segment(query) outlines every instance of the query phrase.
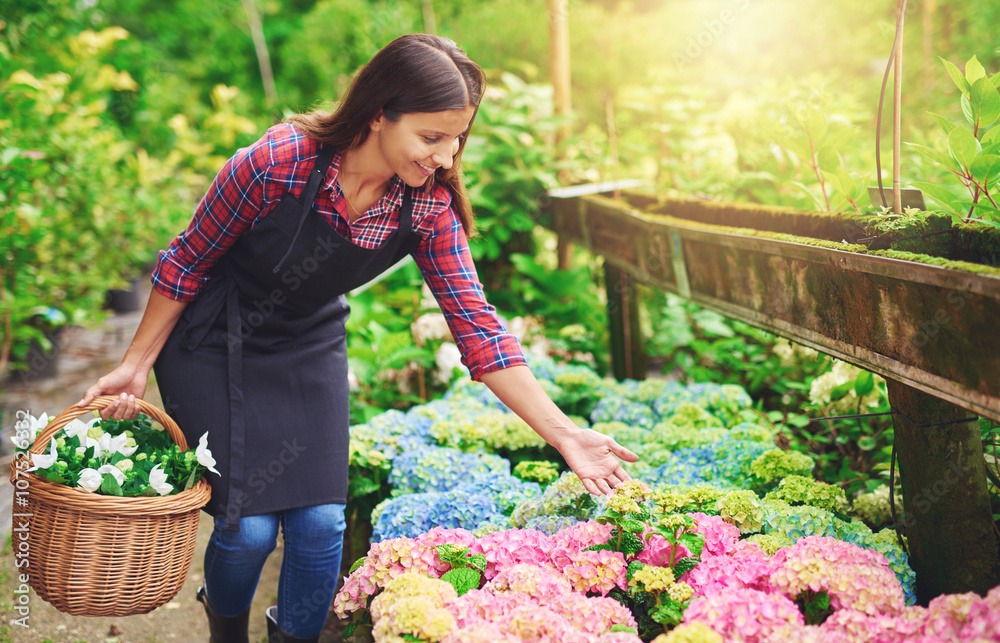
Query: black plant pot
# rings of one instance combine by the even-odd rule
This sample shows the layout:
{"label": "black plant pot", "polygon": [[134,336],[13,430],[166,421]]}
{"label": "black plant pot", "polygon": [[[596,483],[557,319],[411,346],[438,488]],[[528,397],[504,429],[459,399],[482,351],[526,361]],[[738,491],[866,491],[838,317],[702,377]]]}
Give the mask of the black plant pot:
{"label": "black plant pot", "polygon": [[54,378],[58,373],[58,363],[62,347],[61,340],[63,332],[63,326],[44,334],[51,343],[51,348],[47,351],[37,339],[32,339],[24,359],[24,365],[19,369],[11,370],[11,378],[17,380],[30,381]]}
{"label": "black plant pot", "polygon": [[117,313],[132,312],[139,310],[140,304],[139,279],[134,277],[129,279],[130,286],[129,290],[109,289],[106,294],[105,303],[104,308]]}

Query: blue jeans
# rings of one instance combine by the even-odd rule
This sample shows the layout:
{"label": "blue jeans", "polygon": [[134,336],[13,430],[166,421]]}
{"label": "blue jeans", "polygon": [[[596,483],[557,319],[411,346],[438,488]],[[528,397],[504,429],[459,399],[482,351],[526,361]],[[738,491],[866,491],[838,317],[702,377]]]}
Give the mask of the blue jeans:
{"label": "blue jeans", "polygon": [[328,504],[293,509],[271,514],[241,517],[239,531],[223,530],[224,518],[216,518],[214,530],[206,549],[205,560],[205,586],[209,604],[221,615],[230,616],[241,614],[249,609],[266,559],[275,548],[279,524],[283,528],[284,550],[278,588],[277,621],[281,631],[302,638],[317,636],[323,629],[339,578],[343,533],[346,527],[343,504]]}

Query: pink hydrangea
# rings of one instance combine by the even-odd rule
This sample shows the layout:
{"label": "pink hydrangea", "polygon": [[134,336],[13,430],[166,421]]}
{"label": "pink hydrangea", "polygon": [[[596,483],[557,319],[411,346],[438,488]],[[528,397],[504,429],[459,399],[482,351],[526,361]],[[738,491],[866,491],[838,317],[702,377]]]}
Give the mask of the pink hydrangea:
{"label": "pink hydrangea", "polygon": [[530,564],[518,564],[502,570],[483,588],[495,593],[502,592],[513,592],[525,594],[541,602],[549,598],[572,592],[572,585],[555,570]]}
{"label": "pink hydrangea", "polygon": [[587,593],[595,593],[603,596],[616,587],[624,589],[627,583],[627,567],[624,557],[621,553],[604,550],[597,551],[582,551],[577,556],[568,566],[562,567],[561,571],[563,575],[572,585],[575,590]]}
{"label": "pink hydrangea", "polygon": [[472,548],[476,541],[475,536],[468,530],[459,528],[453,529],[448,529],[441,527],[434,527],[433,529],[418,536],[415,540],[418,544],[430,547],[434,547],[438,545],[449,544]]}
{"label": "pink hydrangea", "polygon": [[548,538],[552,545],[558,547],[560,546],[581,551],[589,547],[606,543],[613,529],[610,524],[604,524],[594,521],[585,521],[561,530]]}
{"label": "pink hydrangea", "polygon": [[[646,547],[643,551],[636,555],[636,560],[651,565],[662,567],[670,566],[671,554],[673,547],[666,539],[659,535],[652,533],[652,528],[647,528],[643,533],[642,537],[646,543]],[[675,563],[681,558],[691,556],[691,552],[684,545],[679,545],[676,554],[673,558]]]}
{"label": "pink hydrangea", "polygon": [[727,640],[736,640],[751,643],[771,641],[773,633],[780,628],[790,626],[802,626],[804,622],[802,615],[794,602],[780,594],[771,594],[752,589],[725,589],[708,596],[696,598],[685,611],[684,622],[701,621],[723,636]]}
{"label": "pink hydrangea", "polygon": [[695,530],[704,537],[705,544],[701,554],[702,557],[729,554],[740,540],[740,531],[738,527],[727,522],[719,516],[711,516],[698,512],[687,514],[695,520]]}
{"label": "pink hydrangea", "polygon": [[505,531],[497,532],[484,536],[471,546],[471,554],[483,553],[487,561],[485,576],[487,580],[491,579],[503,568],[518,564],[525,563],[541,565],[549,562],[547,551],[549,547],[548,536],[541,531],[525,529],[513,529]]}
{"label": "pink hydrangea", "polygon": [[395,538],[373,544],[363,565],[345,579],[345,584],[334,600],[335,612],[342,618],[353,612],[366,606],[368,598],[383,589],[389,581],[409,572],[420,572],[439,577],[450,566],[441,562],[434,548],[419,544],[410,538]]}
{"label": "pink hydrangea", "polygon": [[763,549],[758,543],[743,539],[739,539],[736,543],[733,548],[729,553],[729,555],[734,557],[753,556],[767,556]]}
{"label": "pink hydrangea", "polygon": [[729,588],[737,589],[742,588],[754,589],[766,592],[771,591],[769,579],[772,569],[771,560],[763,556],[746,555],[741,557],[721,556],[714,556],[703,559],[696,567],[680,578],[689,584],[697,595],[708,595]]}
{"label": "pink hydrangea", "polygon": [[819,536],[811,536],[799,540],[792,546],[779,550],[772,558],[774,569],[771,579],[772,586],[793,599],[806,590],[817,592],[825,591],[829,595],[831,607],[835,610],[850,608],[872,615],[883,613],[896,614],[905,606],[902,588],[883,555],[834,538]]}
{"label": "pink hydrangea", "polygon": [[963,640],[971,641],[979,639],[989,640],[992,635],[994,641],[1000,639],[1000,585],[990,590],[985,597],[980,599],[970,608],[967,621],[963,627],[961,633]]}
{"label": "pink hydrangea", "polygon": [[466,627],[459,627],[453,630],[440,643],[521,643],[521,639],[514,635],[506,632],[499,626],[485,621],[479,621]]}

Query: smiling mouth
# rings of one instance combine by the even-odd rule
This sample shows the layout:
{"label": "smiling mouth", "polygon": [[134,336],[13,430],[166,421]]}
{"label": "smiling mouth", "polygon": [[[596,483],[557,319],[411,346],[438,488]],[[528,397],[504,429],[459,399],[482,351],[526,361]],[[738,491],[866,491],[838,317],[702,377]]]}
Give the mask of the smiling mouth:
{"label": "smiling mouth", "polygon": [[418,162],[414,162],[429,175],[434,173],[436,169],[422,164]]}

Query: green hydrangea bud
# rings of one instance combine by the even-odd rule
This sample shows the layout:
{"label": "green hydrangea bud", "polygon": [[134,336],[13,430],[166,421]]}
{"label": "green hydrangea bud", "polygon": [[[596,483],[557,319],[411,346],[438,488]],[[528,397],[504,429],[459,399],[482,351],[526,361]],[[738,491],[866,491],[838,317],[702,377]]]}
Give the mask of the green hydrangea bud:
{"label": "green hydrangea bud", "polygon": [[780,449],[771,449],[758,456],[751,464],[751,473],[765,483],[776,481],[791,475],[805,476],[811,472],[815,464],[814,460],[807,455],[796,451],[784,451]]}
{"label": "green hydrangea bud", "polygon": [[127,458],[117,462],[114,466],[124,473],[130,471],[133,467],[133,461]]}
{"label": "green hydrangea bud", "polygon": [[778,488],[768,493],[766,497],[783,500],[793,505],[802,504],[811,506],[833,512],[842,510],[846,504],[846,495],[840,487],[817,481],[811,478],[797,475],[792,475],[784,478],[779,484]]}
{"label": "green hydrangea bud", "polygon": [[142,452],[137,454],[133,457],[134,461],[139,462],[147,460],[149,457],[147,453]]}
{"label": "green hydrangea bud", "polygon": [[94,425],[88,429],[87,436],[95,440],[99,440],[102,435],[104,434],[104,430],[98,425]]}

